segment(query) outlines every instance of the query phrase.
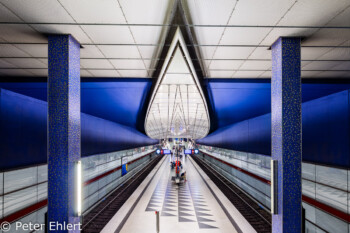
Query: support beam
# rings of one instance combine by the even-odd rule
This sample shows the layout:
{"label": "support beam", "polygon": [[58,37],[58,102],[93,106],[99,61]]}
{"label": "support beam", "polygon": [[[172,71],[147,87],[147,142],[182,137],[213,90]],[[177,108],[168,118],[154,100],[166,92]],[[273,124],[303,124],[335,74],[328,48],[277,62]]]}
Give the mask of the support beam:
{"label": "support beam", "polygon": [[[80,232],[79,227],[80,218],[76,213],[76,204],[77,206],[75,191],[76,170],[75,168],[76,162],[80,160],[81,154],[81,144],[80,137],[81,133],[80,116],[80,45],[71,35],[53,35],[49,36],[48,47],[48,147],[48,214],[49,232]],[[68,230],[67,225],[74,227],[74,230]],[[63,228],[56,224],[62,224]]]}
{"label": "support beam", "polygon": [[275,196],[277,199],[277,214],[273,214],[272,219],[272,233],[289,232],[301,232],[301,217],[302,213],[301,200],[301,160],[302,156],[301,119],[301,98],[300,53],[300,38],[285,38],[281,37],[272,46],[272,60],[271,101],[272,113],[271,118],[272,122],[272,159],[277,161],[277,187]]}

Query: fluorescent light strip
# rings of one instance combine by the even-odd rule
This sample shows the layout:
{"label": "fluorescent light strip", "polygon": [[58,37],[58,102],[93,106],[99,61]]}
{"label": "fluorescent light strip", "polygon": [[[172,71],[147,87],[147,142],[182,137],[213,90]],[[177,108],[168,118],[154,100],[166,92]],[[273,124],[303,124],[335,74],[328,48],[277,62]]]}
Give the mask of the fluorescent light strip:
{"label": "fluorescent light strip", "polygon": [[76,185],[76,214],[77,216],[81,216],[82,204],[82,171],[81,162],[80,160],[76,162]]}

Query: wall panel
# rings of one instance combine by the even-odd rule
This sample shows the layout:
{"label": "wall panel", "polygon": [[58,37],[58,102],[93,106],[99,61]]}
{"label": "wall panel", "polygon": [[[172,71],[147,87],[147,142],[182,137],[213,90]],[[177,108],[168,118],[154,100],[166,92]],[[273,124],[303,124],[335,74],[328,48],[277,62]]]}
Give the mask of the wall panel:
{"label": "wall panel", "polygon": [[[0,89],[0,132],[1,136],[0,151],[0,170],[26,166],[43,163],[46,163],[47,157],[47,103],[43,101],[2,89]],[[100,153],[104,153],[155,144],[159,141],[151,139],[134,128],[129,127],[106,120],[82,113],[81,119],[82,141],[82,157]]]}
{"label": "wall panel", "polygon": [[[349,150],[350,134],[349,121],[350,123],[349,90],[336,93],[328,96],[306,102],[302,104],[302,139],[303,161],[350,168],[350,154]],[[271,114],[266,114],[261,116],[233,124],[219,129],[202,139],[198,140],[200,144],[218,147],[247,152],[271,155]]]}

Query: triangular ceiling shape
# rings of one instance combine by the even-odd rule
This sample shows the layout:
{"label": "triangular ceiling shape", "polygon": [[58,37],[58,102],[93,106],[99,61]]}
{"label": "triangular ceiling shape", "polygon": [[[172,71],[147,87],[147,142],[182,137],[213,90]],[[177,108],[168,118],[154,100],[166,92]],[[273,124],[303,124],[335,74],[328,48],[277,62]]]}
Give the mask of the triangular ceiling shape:
{"label": "triangular ceiling shape", "polygon": [[204,137],[209,133],[210,122],[207,104],[197,75],[188,51],[180,29],[178,27],[172,41],[155,86],[147,112],[145,124],[145,129],[148,136],[155,139],[178,138],[186,138],[199,139]]}

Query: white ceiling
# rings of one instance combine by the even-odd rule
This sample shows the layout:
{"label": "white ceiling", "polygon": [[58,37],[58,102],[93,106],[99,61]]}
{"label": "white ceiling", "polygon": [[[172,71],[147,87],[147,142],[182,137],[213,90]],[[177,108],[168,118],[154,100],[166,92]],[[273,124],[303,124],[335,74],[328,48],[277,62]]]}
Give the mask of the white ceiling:
{"label": "white ceiling", "polygon": [[[175,0],[17,0],[0,0],[0,76],[47,76],[47,39],[45,33],[71,33],[83,46],[81,53],[81,77],[151,77],[157,57],[158,44],[163,43],[161,34],[168,28],[164,25]],[[266,0],[262,1],[250,0],[239,1],[231,0],[182,0],[187,16],[195,26],[191,28],[198,42],[201,62],[204,66],[206,78],[270,78],[271,51],[267,48],[280,36],[301,36],[306,38],[302,43],[302,78],[350,78],[350,0]],[[346,27],[344,28],[328,28],[330,27]],[[203,28],[198,25],[208,25]]]}

